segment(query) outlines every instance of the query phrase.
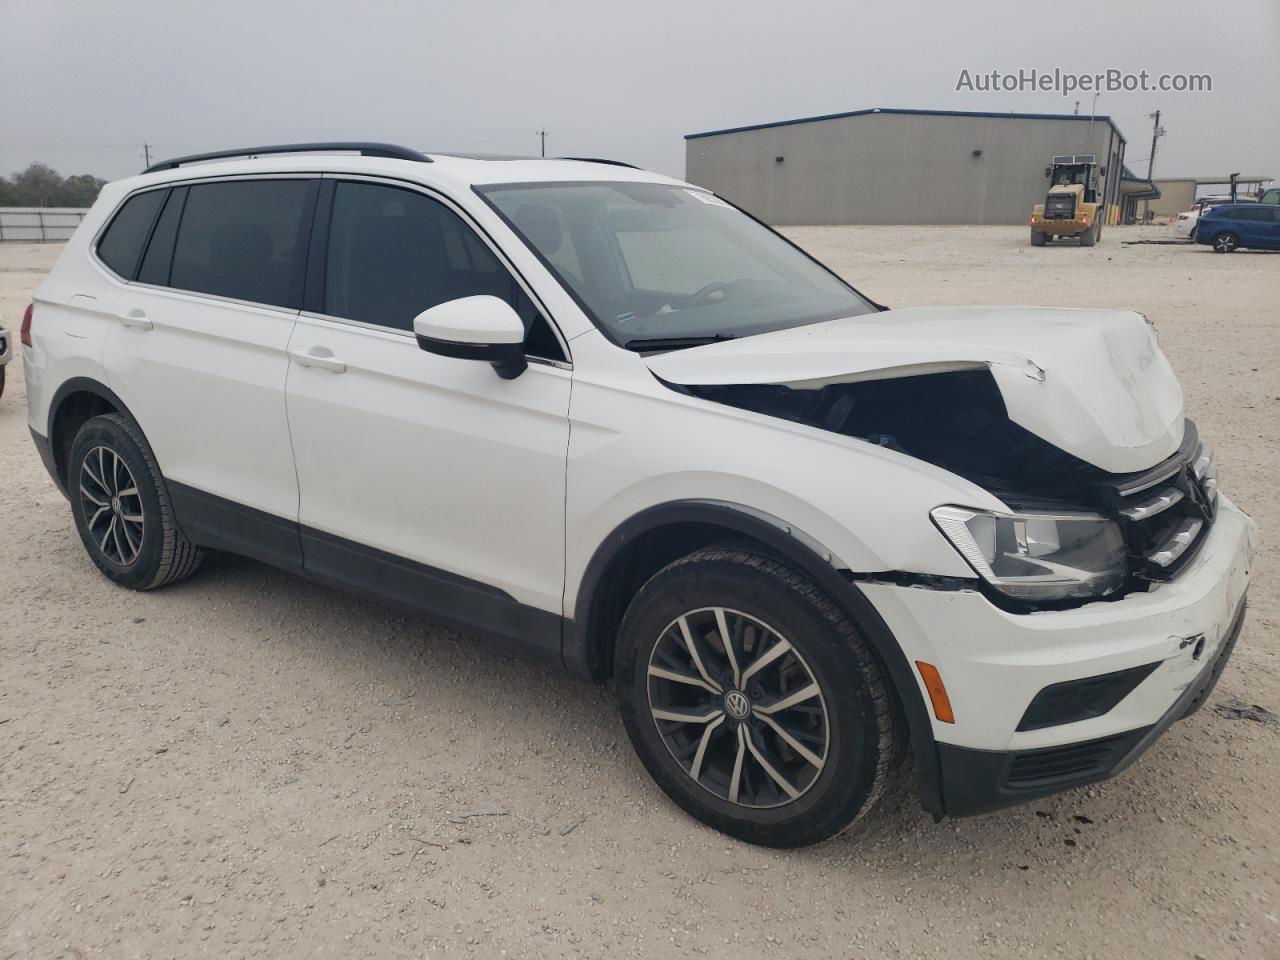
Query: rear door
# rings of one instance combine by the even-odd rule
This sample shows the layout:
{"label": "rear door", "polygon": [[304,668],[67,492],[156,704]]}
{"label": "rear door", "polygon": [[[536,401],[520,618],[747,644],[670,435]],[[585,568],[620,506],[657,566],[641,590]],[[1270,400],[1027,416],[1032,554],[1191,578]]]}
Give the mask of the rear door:
{"label": "rear door", "polygon": [[[306,568],[315,576],[367,589],[446,618],[531,642],[558,658],[564,559],[564,508],[570,378],[565,347],[512,269],[452,203],[424,190],[374,180],[327,180],[318,208],[306,307],[292,335],[287,400],[300,489],[300,516]],[[411,330],[414,316],[437,303],[474,294],[491,294],[508,300],[526,322],[527,371],[513,380],[502,380],[487,363],[443,357],[421,351]]]}
{"label": "rear door", "polygon": [[151,443],[187,534],[198,542],[228,548],[291,566],[301,562],[296,525],[298,497],[284,398],[288,343],[300,306],[309,232],[319,180],[314,177],[229,178],[175,186],[169,193],[136,274],[113,308],[119,324],[107,340],[104,361],[110,385],[134,413]]}

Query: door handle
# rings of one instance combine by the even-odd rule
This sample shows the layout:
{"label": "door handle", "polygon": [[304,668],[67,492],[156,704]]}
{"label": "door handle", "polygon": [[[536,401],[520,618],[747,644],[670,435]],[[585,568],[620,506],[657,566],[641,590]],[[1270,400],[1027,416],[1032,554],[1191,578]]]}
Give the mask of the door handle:
{"label": "door handle", "polygon": [[122,325],[142,330],[149,330],[153,329],[153,324],[147,317],[146,313],[141,309],[135,308],[116,316]]}
{"label": "door handle", "polygon": [[318,368],[334,373],[343,373],[348,368],[344,362],[334,357],[331,351],[324,347],[314,347],[309,351],[290,351],[289,356],[301,366]]}

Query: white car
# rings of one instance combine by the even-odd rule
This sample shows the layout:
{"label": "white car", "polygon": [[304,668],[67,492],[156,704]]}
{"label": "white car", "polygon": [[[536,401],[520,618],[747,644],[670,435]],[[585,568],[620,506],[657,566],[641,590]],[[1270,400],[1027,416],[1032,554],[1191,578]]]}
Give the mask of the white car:
{"label": "white car", "polygon": [[97,569],[124,588],[150,590],[194,573],[206,548],[234,551],[494,636],[582,676],[614,683],[629,736],[658,785],[694,817],[744,840],[783,847],[820,841],[847,827],[875,803],[898,765],[910,762],[924,808],[939,816],[984,812],[1115,775],[1207,697],[1241,632],[1255,526],[1218,488],[1211,453],[1184,414],[1182,392],[1149,324],[1136,312],[1029,308],[883,308],[777,234],[699,186],[605,161],[465,158],[373,144],[306,145],[187,157],[107,187],[36,294],[25,359],[31,433]]}
{"label": "white car", "polygon": [[13,357],[14,351],[11,337],[3,322],[3,317],[0,317],[0,396],[3,395],[6,377],[6,366]]}

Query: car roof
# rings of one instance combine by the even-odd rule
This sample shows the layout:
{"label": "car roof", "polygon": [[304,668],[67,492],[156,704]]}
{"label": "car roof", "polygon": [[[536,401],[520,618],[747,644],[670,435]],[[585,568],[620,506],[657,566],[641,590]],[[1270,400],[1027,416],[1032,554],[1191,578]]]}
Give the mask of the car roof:
{"label": "car roof", "polygon": [[147,186],[218,177],[258,174],[319,173],[351,174],[387,177],[462,191],[478,185],[581,182],[653,183],[691,187],[687,182],[649,171],[607,161],[581,159],[502,157],[487,155],[432,152],[425,155],[430,161],[331,153],[284,154],[189,163],[182,166],[143,174],[120,182],[130,190]]}

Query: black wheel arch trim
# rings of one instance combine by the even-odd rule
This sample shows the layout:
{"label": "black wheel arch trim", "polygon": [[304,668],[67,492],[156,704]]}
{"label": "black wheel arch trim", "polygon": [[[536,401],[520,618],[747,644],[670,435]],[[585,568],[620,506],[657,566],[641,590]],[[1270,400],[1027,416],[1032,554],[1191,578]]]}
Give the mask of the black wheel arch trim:
{"label": "black wheel arch trim", "polygon": [[62,383],[56,391],[49,405],[45,437],[49,446],[50,456],[47,466],[55,483],[64,496],[68,496],[65,479],[59,474],[58,453],[55,443],[54,427],[61,407],[70,395],[81,393],[88,393],[96,396],[112,405],[118,413],[125,417],[145,436],[140,424],[120,397],[106,385],[90,377],[72,377]]}
{"label": "black wheel arch trim", "polygon": [[567,621],[562,654],[566,666],[571,672],[600,679],[603,671],[598,648],[603,639],[595,636],[593,621],[608,568],[621,551],[640,536],[663,527],[694,523],[718,526],[757,541],[810,578],[831,596],[860,628],[887,669],[904,714],[910,736],[915,780],[923,809],[940,819],[944,814],[938,751],[929,713],[909,661],[878,611],[847,573],[836,568],[822,555],[821,543],[785,523],[729,503],[706,500],[684,500],[650,507],[623,522],[598,546],[586,568],[578,588],[572,620]]}

